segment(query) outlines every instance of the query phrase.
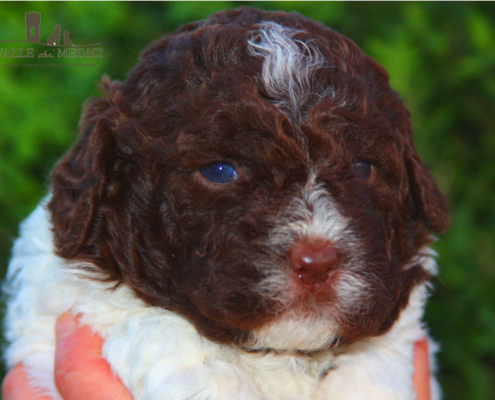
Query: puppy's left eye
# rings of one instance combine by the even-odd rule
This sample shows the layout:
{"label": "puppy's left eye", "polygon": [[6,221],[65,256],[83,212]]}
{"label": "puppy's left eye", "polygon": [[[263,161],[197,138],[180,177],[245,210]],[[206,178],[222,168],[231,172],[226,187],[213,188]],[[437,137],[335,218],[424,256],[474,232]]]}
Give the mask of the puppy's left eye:
{"label": "puppy's left eye", "polygon": [[360,161],[353,163],[351,166],[351,172],[357,179],[362,180],[364,181],[369,179],[371,175],[372,167],[371,163],[370,163],[366,161]]}
{"label": "puppy's left eye", "polygon": [[200,173],[207,179],[213,182],[222,184],[237,180],[238,176],[236,170],[231,165],[224,163],[217,163],[201,168]]}

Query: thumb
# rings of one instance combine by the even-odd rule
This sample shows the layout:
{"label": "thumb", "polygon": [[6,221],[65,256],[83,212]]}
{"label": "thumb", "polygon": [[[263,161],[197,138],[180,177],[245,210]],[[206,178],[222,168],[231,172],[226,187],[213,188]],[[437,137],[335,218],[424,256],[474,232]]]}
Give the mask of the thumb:
{"label": "thumb", "polygon": [[55,382],[62,397],[66,400],[131,400],[132,396],[123,385],[118,377],[114,375],[109,365],[101,354],[103,340],[86,325],[80,325],[75,317],[67,313],[59,317],[56,324],[57,346],[55,357]]}

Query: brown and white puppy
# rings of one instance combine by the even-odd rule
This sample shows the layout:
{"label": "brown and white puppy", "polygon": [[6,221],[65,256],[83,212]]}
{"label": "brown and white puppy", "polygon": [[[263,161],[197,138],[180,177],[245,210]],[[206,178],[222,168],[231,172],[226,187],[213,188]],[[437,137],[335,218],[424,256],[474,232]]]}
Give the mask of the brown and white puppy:
{"label": "brown and white puppy", "polygon": [[10,267],[9,307],[7,316],[8,364],[25,363],[31,376],[54,397],[58,396],[52,380],[53,327],[56,316],[70,309],[105,338],[104,355],[137,399],[377,399],[415,399],[411,383],[413,343],[424,335],[421,319],[428,278],[436,272],[429,245],[433,233],[443,232],[448,225],[445,202],[415,150],[409,115],[397,93],[390,88],[387,73],[347,38],[301,15],[241,8],[216,14],[204,21],[189,24],[151,44],[125,82],[103,81],[105,97],[88,102],[80,124],[80,138],[54,168],[50,195],[24,224]]}

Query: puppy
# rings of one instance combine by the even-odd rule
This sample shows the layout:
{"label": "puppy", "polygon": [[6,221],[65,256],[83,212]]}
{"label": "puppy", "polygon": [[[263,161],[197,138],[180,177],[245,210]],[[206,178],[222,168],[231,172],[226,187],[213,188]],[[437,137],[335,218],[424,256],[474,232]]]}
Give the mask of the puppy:
{"label": "puppy", "polygon": [[[10,367],[22,362],[31,378],[53,398],[59,398],[53,381],[54,325],[57,316],[69,310],[105,339],[103,355],[136,399],[255,400],[333,399],[410,400],[416,398],[411,384],[413,343],[425,335],[421,321],[429,277],[437,271],[428,244],[448,226],[445,201],[415,150],[409,115],[397,93],[390,88],[387,73],[347,38],[301,15],[241,8],[216,14],[203,21],[188,24],[150,45],[124,82],[103,81],[104,97],[88,103],[81,118],[79,139],[52,172],[50,194],[22,225],[9,270],[6,358]],[[434,399],[439,399],[439,389],[432,378]]]}

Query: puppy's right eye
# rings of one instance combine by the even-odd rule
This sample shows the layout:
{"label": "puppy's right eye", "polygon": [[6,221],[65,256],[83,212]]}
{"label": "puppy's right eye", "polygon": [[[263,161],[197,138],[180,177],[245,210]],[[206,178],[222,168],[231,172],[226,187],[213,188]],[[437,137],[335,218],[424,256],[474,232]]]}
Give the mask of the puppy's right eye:
{"label": "puppy's right eye", "polygon": [[239,179],[236,170],[231,165],[224,163],[217,163],[201,168],[200,173],[207,179],[213,182],[223,184]]}
{"label": "puppy's right eye", "polygon": [[372,169],[373,167],[370,162],[362,161],[358,161],[351,165],[351,173],[358,179],[362,181],[365,181],[369,179],[372,173]]}

